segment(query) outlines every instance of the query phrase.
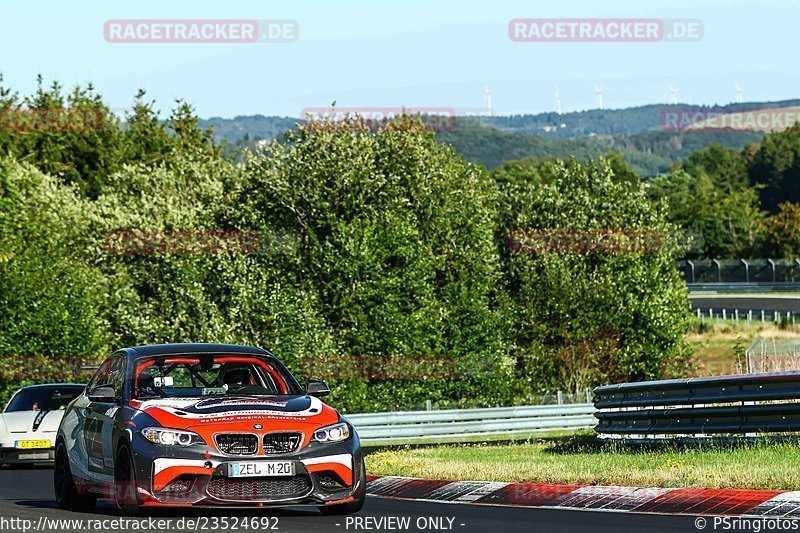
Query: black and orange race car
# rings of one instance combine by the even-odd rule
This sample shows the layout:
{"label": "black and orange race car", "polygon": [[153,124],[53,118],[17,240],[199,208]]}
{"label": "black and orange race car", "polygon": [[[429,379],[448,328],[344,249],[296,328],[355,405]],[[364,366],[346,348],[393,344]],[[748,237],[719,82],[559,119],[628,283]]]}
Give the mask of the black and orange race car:
{"label": "black and orange race car", "polygon": [[318,398],[331,392],[323,381],[310,380],[303,389],[292,375],[272,354],[260,348],[217,344],[168,344],[125,348],[114,353],[101,364],[83,392],[67,406],[56,437],[54,483],[56,500],[61,508],[91,508],[99,496],[113,499],[120,510],[131,515],[148,506],[316,506],[327,515],[359,512],[366,497],[366,477],[363,455],[357,434],[349,422]]}

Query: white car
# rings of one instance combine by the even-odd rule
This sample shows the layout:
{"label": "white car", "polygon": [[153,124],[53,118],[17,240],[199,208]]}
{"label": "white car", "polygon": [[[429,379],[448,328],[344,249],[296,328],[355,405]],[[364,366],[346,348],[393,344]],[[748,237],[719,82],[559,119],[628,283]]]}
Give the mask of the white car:
{"label": "white car", "polygon": [[48,384],[23,387],[14,394],[0,416],[0,464],[20,465],[53,462],[56,434],[64,413],[64,409],[72,400],[83,392],[85,386],[78,384]]}

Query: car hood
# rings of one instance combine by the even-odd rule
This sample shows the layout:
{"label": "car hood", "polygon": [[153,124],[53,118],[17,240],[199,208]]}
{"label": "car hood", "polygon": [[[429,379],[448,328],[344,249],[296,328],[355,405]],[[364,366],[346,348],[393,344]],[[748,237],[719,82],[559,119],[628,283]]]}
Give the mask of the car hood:
{"label": "car hood", "polygon": [[2,413],[1,417],[7,431],[11,433],[23,433],[56,432],[63,416],[64,410],[58,410],[56,411],[19,411]]}
{"label": "car hood", "polygon": [[337,412],[323,403],[318,398],[305,395],[295,396],[283,395],[265,397],[243,396],[231,396],[187,399],[171,398],[143,401],[136,407],[141,412],[150,416],[163,426],[179,429],[187,429],[202,425],[214,425],[255,421],[273,421],[287,423],[323,425],[337,422],[339,417]]}

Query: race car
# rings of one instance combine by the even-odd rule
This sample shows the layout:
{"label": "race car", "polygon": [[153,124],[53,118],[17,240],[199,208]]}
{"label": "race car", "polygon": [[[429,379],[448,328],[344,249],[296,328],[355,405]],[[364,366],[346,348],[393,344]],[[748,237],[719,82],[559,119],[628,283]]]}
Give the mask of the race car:
{"label": "race car", "polygon": [[52,463],[54,456],[56,433],[66,406],[75,398],[83,392],[84,385],[76,384],[48,384],[23,387],[14,394],[0,416],[0,465],[22,466],[40,463]]}
{"label": "race car", "polygon": [[60,507],[70,509],[93,507],[98,497],[112,499],[122,514],[136,514],[144,507],[181,506],[316,506],[325,514],[345,514],[359,512],[366,497],[366,475],[362,450],[355,429],[345,418],[318,398],[331,393],[324,381],[310,380],[302,388],[284,365],[268,351],[255,347],[215,344],[164,344],[121,349],[107,358],[99,367],[83,393],[68,405],[56,437],[54,480],[55,497]]}

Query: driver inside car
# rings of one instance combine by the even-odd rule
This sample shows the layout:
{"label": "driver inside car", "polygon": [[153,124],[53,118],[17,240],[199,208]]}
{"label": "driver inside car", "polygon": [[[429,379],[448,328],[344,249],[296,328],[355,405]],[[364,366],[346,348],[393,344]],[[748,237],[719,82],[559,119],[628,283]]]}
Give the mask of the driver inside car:
{"label": "driver inside car", "polygon": [[[237,367],[231,368],[223,368],[220,372],[220,379],[228,392],[246,392],[246,389],[251,388],[255,383],[249,368]],[[261,386],[257,388],[261,391]]]}

